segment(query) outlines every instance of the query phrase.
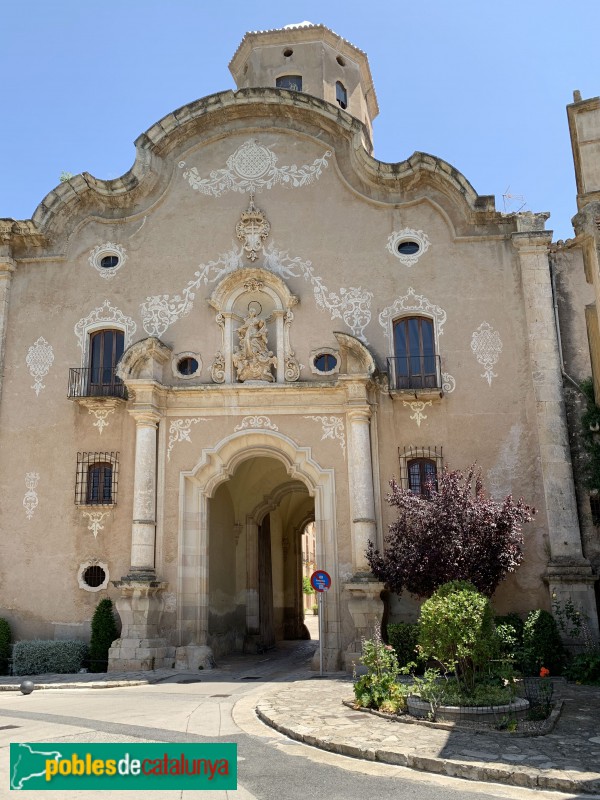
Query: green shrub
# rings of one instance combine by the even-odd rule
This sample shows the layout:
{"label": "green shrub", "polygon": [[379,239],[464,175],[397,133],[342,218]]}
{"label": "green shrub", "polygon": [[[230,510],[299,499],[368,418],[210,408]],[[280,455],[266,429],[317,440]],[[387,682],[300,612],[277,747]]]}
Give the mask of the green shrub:
{"label": "green shrub", "polygon": [[464,693],[473,693],[478,675],[498,653],[492,610],[488,599],[471,584],[463,581],[454,581],[443,585],[422,605],[419,623],[419,647],[422,657],[438,661],[446,672],[453,672]]}
{"label": "green shrub", "polygon": [[303,594],[311,595],[315,593],[315,591],[311,584],[310,579],[306,576],[302,576],[302,588]]}
{"label": "green shrub", "polygon": [[87,655],[87,644],[76,640],[56,641],[33,640],[16,642],[13,648],[13,674],[18,675],[35,675],[51,673],[76,673],[80,670]]}
{"label": "green shrub", "polygon": [[376,634],[372,640],[362,640],[362,651],[361,660],[368,672],[355,680],[354,691],[357,704],[362,707],[380,709],[392,713],[405,707],[407,687],[401,685],[396,682],[399,671],[397,658],[393,647],[383,643],[380,636]]}
{"label": "green shrub", "polygon": [[100,601],[94,613],[91,624],[91,636],[89,652],[90,672],[106,672],[108,665],[108,652],[112,642],[118,638],[118,631],[114,616],[112,602],[108,597]]}
{"label": "green shrub", "polygon": [[9,624],[4,618],[0,618],[0,674],[5,675],[9,673],[9,663],[11,648],[12,636]]}
{"label": "green shrub", "polygon": [[412,662],[417,664],[421,661],[417,650],[418,640],[418,625],[415,623],[402,623],[388,624],[387,628],[388,642],[393,647],[397,657],[399,666],[403,667]]}
{"label": "green shrub", "polygon": [[565,664],[566,656],[556,621],[549,612],[539,609],[530,612],[524,624],[523,639],[523,671],[530,675],[538,675],[542,667],[549,669],[551,675],[560,675]]}
{"label": "green shrub", "polygon": [[518,615],[513,613],[501,616],[496,616],[494,620],[499,649],[499,658],[511,661],[515,668],[521,670],[523,662],[523,640],[524,622]]}
{"label": "green shrub", "polygon": [[566,677],[570,680],[585,684],[600,685],[600,648],[596,647],[585,651],[575,656],[565,671]]}

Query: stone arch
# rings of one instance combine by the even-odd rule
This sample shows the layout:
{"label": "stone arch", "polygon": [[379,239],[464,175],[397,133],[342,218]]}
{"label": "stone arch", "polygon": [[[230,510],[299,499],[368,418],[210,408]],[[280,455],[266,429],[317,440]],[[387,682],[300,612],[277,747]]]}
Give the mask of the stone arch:
{"label": "stone arch", "polygon": [[340,579],[338,567],[336,538],[335,479],[334,469],[324,469],[314,460],[310,447],[297,445],[293,440],[279,432],[259,430],[237,432],[225,438],[214,447],[204,449],[197,465],[192,470],[180,472],[180,483],[178,613],[179,645],[207,645],[209,600],[209,552],[210,516],[209,501],[221,485],[232,477],[238,467],[245,461],[254,457],[266,457],[281,461],[292,482],[301,482],[314,500],[314,515],[319,566],[331,573],[334,589],[329,594],[326,613],[327,631],[324,647],[325,659],[329,669],[335,669],[339,666],[341,648],[340,633]]}

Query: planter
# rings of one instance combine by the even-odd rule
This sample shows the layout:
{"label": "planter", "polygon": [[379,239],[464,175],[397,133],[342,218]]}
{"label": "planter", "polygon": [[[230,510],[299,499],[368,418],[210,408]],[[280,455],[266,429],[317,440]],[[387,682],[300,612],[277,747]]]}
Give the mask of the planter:
{"label": "planter", "polygon": [[[529,701],[523,698],[516,698],[511,702],[503,705],[487,706],[454,706],[440,705],[435,708],[435,721],[483,721],[487,720],[492,721],[497,718],[509,715],[515,719],[525,718],[529,709]],[[414,695],[409,695],[407,699],[407,709],[409,714],[417,718],[428,719],[432,711],[430,703]]]}

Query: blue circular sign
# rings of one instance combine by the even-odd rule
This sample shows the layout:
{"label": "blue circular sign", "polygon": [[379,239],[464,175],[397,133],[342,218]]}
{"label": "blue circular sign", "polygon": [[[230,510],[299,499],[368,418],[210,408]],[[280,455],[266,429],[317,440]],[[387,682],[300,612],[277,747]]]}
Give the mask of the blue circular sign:
{"label": "blue circular sign", "polygon": [[314,590],[318,592],[323,592],[328,590],[331,586],[332,581],[329,573],[323,570],[316,570],[311,576],[310,581]]}

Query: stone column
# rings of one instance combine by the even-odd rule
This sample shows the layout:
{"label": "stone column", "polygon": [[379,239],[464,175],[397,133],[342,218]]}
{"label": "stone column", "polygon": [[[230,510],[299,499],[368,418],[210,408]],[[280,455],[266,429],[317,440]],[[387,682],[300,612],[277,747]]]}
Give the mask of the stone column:
{"label": "stone column", "polygon": [[376,527],[370,435],[370,410],[368,406],[352,408],[347,412],[349,444],[349,465],[350,503],[352,535],[353,568],[355,573],[361,574],[370,572],[365,553],[369,540],[376,542]]}
{"label": "stone column", "polygon": [[546,578],[552,595],[561,603],[570,598],[580,606],[597,632],[597,616],[591,565],[583,556],[575,496],[565,409],[559,347],[555,324],[548,252],[552,234],[543,230],[543,219],[533,215],[523,215],[518,223],[521,230],[513,235],[513,243],[519,255],[527,325],[531,376],[536,404],[536,419],[540,451],[540,465],[547,513],[550,556]]}
{"label": "stone column", "polygon": [[0,396],[1,396],[4,368],[5,345],[8,317],[10,290],[12,279],[12,275],[16,268],[16,262],[9,255],[2,252],[5,248],[0,248]]}
{"label": "stone column", "polygon": [[136,432],[134,486],[131,550],[131,565],[129,577],[136,577],[144,579],[151,579],[155,577],[156,498],[157,434],[158,424],[160,417],[156,412],[133,412],[136,423]]}
{"label": "stone column", "polygon": [[159,628],[163,607],[162,593],[167,585],[157,580],[155,568],[157,433],[159,414],[151,410],[132,412],[136,422],[136,440],[131,555],[131,563],[129,574],[113,584],[122,591],[115,604],[122,620],[121,637],[112,644],[109,653],[109,671],[150,670],[166,666],[173,666],[175,662],[175,648],[168,647],[166,640],[159,636]]}

